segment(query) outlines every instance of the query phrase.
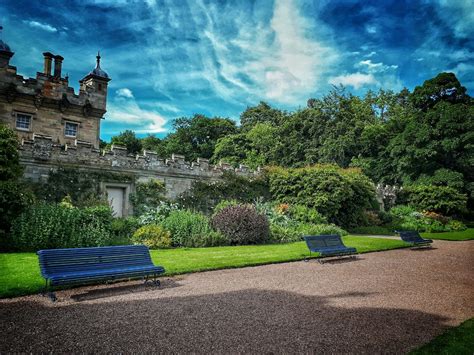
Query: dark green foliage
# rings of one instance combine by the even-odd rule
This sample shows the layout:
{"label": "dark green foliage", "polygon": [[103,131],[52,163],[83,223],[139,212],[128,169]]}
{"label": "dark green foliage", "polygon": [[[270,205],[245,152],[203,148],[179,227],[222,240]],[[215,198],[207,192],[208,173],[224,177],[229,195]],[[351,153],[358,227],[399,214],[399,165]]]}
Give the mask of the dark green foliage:
{"label": "dark green foliage", "polygon": [[290,205],[289,208],[288,213],[290,217],[297,222],[315,224],[322,224],[327,223],[327,218],[322,215],[314,208],[310,208],[304,205]]}
{"label": "dark green foliage", "polygon": [[12,240],[15,248],[22,251],[36,251],[40,249],[103,246],[109,245],[111,240],[110,223],[112,220],[112,212],[110,208],[98,208],[84,209],[63,207],[55,204],[36,204],[25,210],[15,221],[12,228]]}
{"label": "dark green foliage", "polygon": [[285,113],[277,109],[273,108],[265,102],[261,101],[258,105],[253,107],[249,107],[242,113],[240,117],[240,121],[241,125],[244,130],[250,129],[258,123],[262,123],[274,125],[278,125],[282,121],[285,116]]}
{"label": "dark green foliage", "polygon": [[226,239],[219,233],[213,230],[210,225],[209,220],[205,215],[186,210],[174,210],[161,223],[161,226],[165,229],[171,232],[172,245],[180,247],[196,247],[217,246],[227,244]]}
{"label": "dark green foliage", "polygon": [[84,171],[66,167],[60,167],[55,171],[51,171],[47,181],[34,184],[35,195],[40,199],[47,202],[58,202],[62,201],[64,197],[70,195],[73,205],[81,207],[88,206],[93,206],[103,204],[107,205],[106,197],[102,192],[100,186],[100,182],[118,182],[129,183],[134,181],[135,177],[131,175],[120,173],[116,173],[97,171]]}
{"label": "dark green foliage", "polygon": [[267,242],[269,238],[269,222],[265,215],[259,214],[253,206],[247,205],[239,205],[235,206],[227,206],[212,217],[212,226],[226,237],[231,245],[260,244]]}
{"label": "dark green foliage", "polygon": [[136,189],[135,193],[131,194],[129,199],[133,206],[133,211],[136,216],[143,214],[146,211],[151,208],[155,208],[159,206],[161,201],[165,199],[164,195],[166,191],[164,183],[158,180],[151,179],[147,182],[140,182],[136,183]]}
{"label": "dark green foliage", "polygon": [[131,237],[139,227],[140,229],[140,224],[136,217],[128,217],[126,218],[114,218],[111,223],[110,227],[113,238],[110,245],[126,245],[131,243]]}
{"label": "dark green foliage", "polygon": [[122,132],[118,135],[111,138],[111,144],[113,144],[126,147],[127,148],[127,152],[131,154],[136,154],[141,152],[142,148],[142,143],[140,139],[136,137],[135,132],[134,132],[130,130],[124,130],[126,131]]}
{"label": "dark green foliage", "polygon": [[18,179],[22,174],[23,170],[19,163],[19,154],[18,152],[19,144],[17,136],[15,132],[6,126],[0,123],[0,181],[13,180]]}
{"label": "dark green foliage", "polygon": [[191,189],[183,194],[178,198],[178,202],[184,207],[201,211],[209,215],[214,208],[221,200],[236,200],[240,202],[252,202],[258,198],[269,199],[270,195],[268,183],[264,176],[248,178],[239,176],[232,172],[225,172],[220,181],[196,181],[193,185]]}
{"label": "dark green foliage", "polygon": [[344,226],[354,226],[360,223],[364,216],[364,210],[374,208],[375,200],[375,190],[372,182],[357,169],[344,169],[331,165],[318,165],[311,167],[294,169],[272,168],[268,171],[271,194],[277,201],[307,206],[315,209],[333,223]]}
{"label": "dark green foliage", "polygon": [[184,155],[187,161],[195,161],[199,158],[211,159],[218,139],[225,136],[236,133],[237,129],[234,121],[226,118],[211,118],[201,115],[196,115],[191,118],[184,117],[175,120],[173,127],[176,131],[168,135],[162,142],[161,151],[157,151],[160,155],[169,156],[174,153]]}
{"label": "dark green foliage", "polygon": [[464,212],[466,209],[467,196],[448,186],[424,185],[413,185],[407,187],[404,192],[407,194],[407,202],[412,206],[418,210],[431,211],[438,212],[448,216]]}
{"label": "dark green foliage", "polygon": [[28,185],[20,182],[9,180],[11,181],[0,181],[0,250],[7,250],[12,247],[10,238],[9,237],[9,232],[13,221],[17,217],[28,207],[34,202],[35,198]]}

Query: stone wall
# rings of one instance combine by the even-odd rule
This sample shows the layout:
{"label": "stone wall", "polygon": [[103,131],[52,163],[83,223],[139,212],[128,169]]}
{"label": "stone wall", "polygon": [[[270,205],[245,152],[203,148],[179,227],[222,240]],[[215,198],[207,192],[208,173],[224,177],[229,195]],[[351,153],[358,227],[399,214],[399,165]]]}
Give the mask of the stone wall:
{"label": "stone wall", "polygon": [[[143,182],[153,178],[164,182],[167,190],[167,197],[174,198],[190,188],[193,182],[199,180],[218,180],[222,175],[224,171],[234,171],[236,174],[249,177],[257,175],[259,171],[252,171],[242,165],[236,169],[228,164],[211,165],[207,159],[199,159],[195,162],[188,162],[184,160],[184,156],[174,154],[168,159],[158,157],[156,153],[146,151],[140,155],[129,155],[124,147],[112,146],[111,151],[101,151],[95,148],[90,144],[78,141],[71,145],[58,145],[49,137],[34,135],[33,140],[23,140],[20,151],[21,163],[25,168],[24,177],[35,181],[46,180],[50,172],[60,167],[71,167],[79,170],[90,171],[97,170],[130,174],[135,176],[137,182]],[[134,192],[134,186],[131,186],[131,191]]]}

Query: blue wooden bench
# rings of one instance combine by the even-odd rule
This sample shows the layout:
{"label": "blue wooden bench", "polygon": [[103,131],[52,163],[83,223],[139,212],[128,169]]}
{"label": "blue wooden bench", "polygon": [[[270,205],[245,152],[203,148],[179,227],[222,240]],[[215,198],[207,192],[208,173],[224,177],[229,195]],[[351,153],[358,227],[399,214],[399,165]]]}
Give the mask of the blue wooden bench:
{"label": "blue wooden bench", "polygon": [[395,231],[395,233],[398,233],[403,241],[404,241],[413,245],[411,246],[415,248],[426,247],[431,247],[430,243],[434,242],[430,239],[425,239],[420,236],[419,232],[415,231]]}
{"label": "blue wooden bench", "polygon": [[122,279],[136,278],[140,277],[144,278],[146,283],[153,277],[153,283],[159,287],[160,282],[155,278],[166,271],[162,266],[155,266],[151,259],[148,247],[141,245],[131,245],[129,246],[95,247],[87,248],[51,249],[38,251],[39,262],[41,274],[46,280],[45,291],[54,302],[57,299],[53,291],[54,286],[58,286],[70,284],[76,284],[91,283],[101,281],[112,281]]}
{"label": "blue wooden bench", "polygon": [[[334,257],[350,256],[354,257],[357,252],[356,248],[350,247],[346,247],[343,243],[341,237],[338,235],[317,235],[315,236],[305,236],[303,237],[305,241],[310,252],[309,258],[312,252],[319,253],[321,257]],[[323,262],[320,258],[319,261],[321,263]],[[309,260],[305,258],[305,261]]]}

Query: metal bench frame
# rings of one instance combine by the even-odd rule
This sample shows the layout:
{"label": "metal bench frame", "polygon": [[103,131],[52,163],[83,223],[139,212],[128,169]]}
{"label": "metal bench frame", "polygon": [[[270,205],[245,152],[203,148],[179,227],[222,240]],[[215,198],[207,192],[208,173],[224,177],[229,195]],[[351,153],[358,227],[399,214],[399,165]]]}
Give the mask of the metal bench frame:
{"label": "metal bench frame", "polygon": [[54,303],[57,298],[53,291],[55,286],[77,284],[96,283],[102,281],[108,282],[126,279],[138,278],[142,278],[145,284],[151,283],[159,287],[160,283],[156,276],[164,273],[165,269],[161,266],[155,266],[152,262],[148,247],[141,245],[124,246],[99,247],[85,248],[51,249],[37,251],[41,273],[45,281],[45,286],[41,294],[48,295]]}
{"label": "metal bench frame", "polygon": [[357,252],[356,248],[348,247],[344,245],[340,236],[335,234],[333,235],[327,235],[305,236],[303,238],[305,241],[310,252],[309,257],[305,257],[305,261],[308,261],[308,258],[311,258],[311,253],[314,252],[320,253],[321,258],[317,261],[321,264],[329,260],[323,260],[322,258],[329,257],[336,257],[338,260],[344,257],[355,258],[357,257]]}
{"label": "metal bench frame", "polygon": [[433,242],[434,241],[430,239],[426,239],[422,238],[418,231],[395,231],[395,233],[399,234],[402,240],[405,242],[412,244],[412,245],[411,249],[428,248],[432,248],[431,242],[432,244]]}

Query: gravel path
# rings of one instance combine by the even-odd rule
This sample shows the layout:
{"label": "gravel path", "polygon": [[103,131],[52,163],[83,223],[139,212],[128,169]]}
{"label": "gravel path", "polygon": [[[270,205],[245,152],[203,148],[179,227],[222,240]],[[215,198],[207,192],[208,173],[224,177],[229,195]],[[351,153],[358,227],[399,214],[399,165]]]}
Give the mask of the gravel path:
{"label": "gravel path", "polygon": [[164,279],[162,288],[147,287],[135,282],[120,283],[110,286],[85,287],[58,292],[59,301],[55,304],[37,295],[0,301],[0,352],[117,352],[274,353],[404,353],[427,342],[450,326],[455,326],[474,315],[474,241],[458,242],[435,241],[432,250],[413,250],[407,249],[361,255],[357,260],[320,264],[315,261],[290,263],[199,273]]}

